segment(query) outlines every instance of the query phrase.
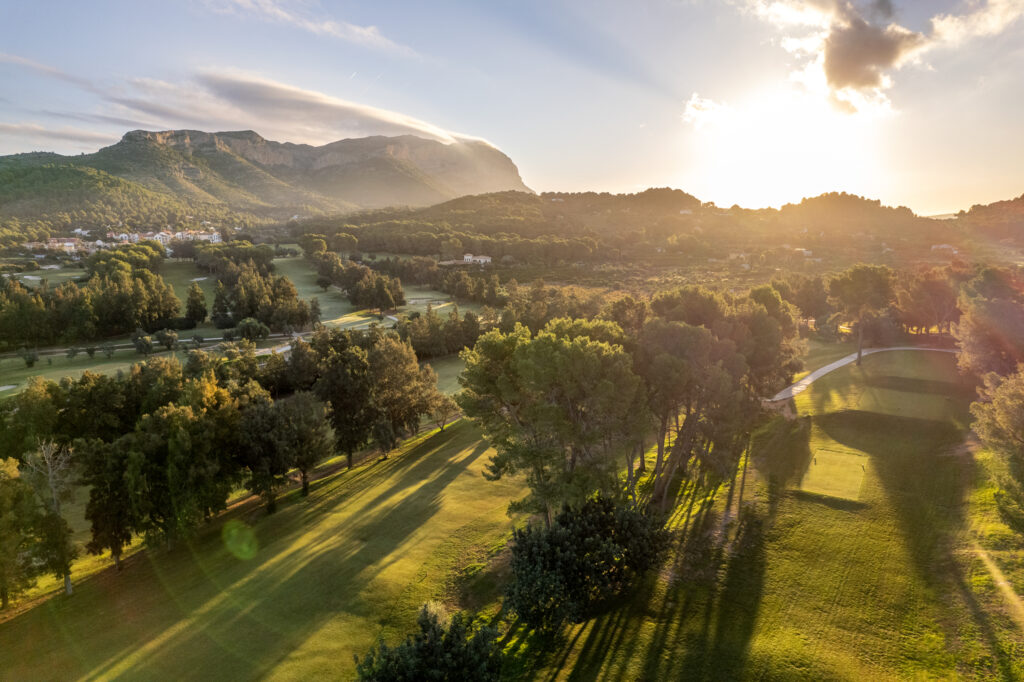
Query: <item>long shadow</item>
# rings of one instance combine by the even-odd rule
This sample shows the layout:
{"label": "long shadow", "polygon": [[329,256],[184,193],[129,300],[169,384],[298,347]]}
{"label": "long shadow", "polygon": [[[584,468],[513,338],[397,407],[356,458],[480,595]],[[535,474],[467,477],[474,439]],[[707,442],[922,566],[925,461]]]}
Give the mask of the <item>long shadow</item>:
{"label": "long shadow", "polygon": [[147,670],[174,669],[196,649],[214,644],[228,652],[239,634],[244,634],[242,669],[232,666],[232,672],[251,668],[256,675],[266,672],[303,642],[327,620],[340,614],[362,615],[377,614],[380,622],[410,620],[420,604],[413,605],[409,614],[393,613],[395,603],[384,594],[362,595],[368,584],[399,556],[386,561],[404,541],[440,510],[443,490],[485,451],[485,447],[443,468],[440,473],[393,505],[359,522],[335,545],[328,543],[319,554],[305,561],[298,570],[286,563],[260,577],[257,585],[245,590],[253,600],[236,613],[231,609],[215,612],[196,630],[175,638],[127,672],[130,677],[152,677]]}
{"label": "long shadow", "polygon": [[951,423],[855,411],[816,417],[817,422],[829,436],[838,442],[869,454],[880,479],[886,500],[894,511],[918,578],[940,595],[935,604],[943,615],[939,624],[947,628],[950,641],[956,641],[960,636],[957,627],[962,617],[970,617],[976,625],[998,669],[1004,679],[1013,679],[1009,655],[999,643],[992,620],[975,601],[955,554],[958,534],[965,525],[966,500],[974,479],[974,461],[970,456],[942,456],[963,440],[964,433]]}
{"label": "long shadow", "polygon": [[751,459],[755,468],[767,482],[767,488],[770,512],[773,518],[787,490],[792,487],[799,486],[811,463],[813,456],[810,446],[811,428],[811,418],[807,417],[791,421],[778,416],[756,432],[751,444]]}
{"label": "long shadow", "polygon": [[[330,619],[342,614],[369,615],[369,603],[387,596],[364,593],[384,565],[380,564],[440,509],[443,490],[486,450],[486,445],[446,465],[443,457],[430,455],[437,466],[433,478],[421,470],[416,478],[427,481],[396,503],[379,509],[367,507],[367,517],[353,519],[352,532],[332,528],[317,533],[307,517],[305,504],[287,505],[274,516],[263,518],[254,530],[261,549],[253,559],[244,562],[227,553],[220,538],[220,522],[201,532],[197,539],[170,552],[148,553],[122,574],[112,574],[79,589],[73,599],[48,603],[3,625],[4,644],[22,649],[20,660],[33,660],[37,666],[56,661],[61,667],[50,669],[55,677],[108,676],[116,672],[141,679],[193,677],[197,674],[246,678],[261,676]],[[160,644],[131,662],[128,657],[155,640]],[[31,672],[7,669],[3,676],[30,678]],[[395,614],[404,623],[406,614]]]}
{"label": "long shadow", "polygon": [[869,375],[861,382],[865,387],[887,389],[903,392],[928,394],[947,395],[961,392],[961,384],[947,381],[916,378],[893,375]]}
{"label": "long shadow", "polygon": [[767,564],[765,541],[765,520],[754,513],[747,513],[741,518],[737,534],[731,546],[720,585],[710,596],[705,605],[701,630],[698,636],[688,639],[686,652],[679,669],[671,671],[672,679],[735,680],[745,676],[750,648],[764,591],[764,581]]}

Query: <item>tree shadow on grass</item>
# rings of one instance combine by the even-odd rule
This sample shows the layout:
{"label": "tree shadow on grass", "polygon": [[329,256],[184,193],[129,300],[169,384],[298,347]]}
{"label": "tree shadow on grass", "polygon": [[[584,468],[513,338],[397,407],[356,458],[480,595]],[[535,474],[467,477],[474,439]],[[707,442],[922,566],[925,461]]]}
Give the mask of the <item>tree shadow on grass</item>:
{"label": "tree shadow on grass", "polygon": [[957,631],[963,618],[973,619],[991,656],[990,673],[1013,680],[1012,663],[1008,654],[999,643],[991,617],[980,607],[972,594],[962,568],[955,556],[959,534],[965,526],[966,500],[975,477],[973,457],[942,455],[963,440],[964,433],[951,423],[856,411],[817,416],[816,423],[835,441],[868,454],[880,480],[885,502],[894,510],[908,552],[920,580],[941,596],[934,602],[941,616],[938,623],[946,629],[948,641],[956,642],[962,635]]}
{"label": "tree shadow on grass", "polygon": [[954,382],[909,377],[894,375],[867,375],[861,383],[866,387],[870,388],[885,389],[908,393],[915,393],[941,395],[951,395],[962,393],[962,384]]}
{"label": "tree shadow on grass", "polygon": [[[568,679],[619,682],[638,680],[733,679],[743,676],[762,598],[766,565],[763,518],[745,513],[740,521],[735,539],[729,544],[723,537],[719,515],[710,507],[701,507],[695,514],[687,533],[681,538],[670,564],[663,566],[660,575],[650,575],[630,593],[609,604],[605,612],[565,635],[543,640],[535,635],[521,636],[530,659],[516,663],[521,678],[554,680],[568,673]],[[536,670],[545,670],[545,677],[536,677]]]}
{"label": "tree shadow on grass", "polygon": [[799,486],[811,463],[813,456],[810,446],[811,426],[811,418],[805,417],[790,421],[780,417],[776,417],[755,432],[752,438],[750,459],[758,472],[767,483],[767,487],[770,515],[774,516],[787,490],[792,487]]}
{"label": "tree shadow on grass", "polygon": [[[383,628],[395,628],[413,620],[418,605],[392,604],[388,614],[389,599],[401,592],[401,588],[369,590],[369,585],[389,563],[391,556],[411,535],[440,510],[444,489],[486,451],[485,445],[448,462],[452,452],[439,449],[417,463],[434,462],[434,471],[419,470],[415,480],[425,481],[411,493],[398,497],[403,489],[392,485],[397,501],[386,505],[379,495],[375,505],[348,520],[351,524],[321,529],[309,521],[306,504],[286,504],[275,516],[263,517],[253,531],[261,547],[254,558],[242,561],[225,550],[219,533],[222,522],[242,516],[242,510],[227,513],[189,543],[169,552],[144,554],[123,574],[109,572],[76,592],[75,598],[32,610],[4,625],[5,646],[17,646],[25,668],[7,668],[6,674],[23,678],[38,677],[40,667],[56,661],[60,668],[45,668],[58,677],[121,675],[145,679],[195,677],[250,678],[264,675],[332,618],[376,617]],[[366,628],[365,643],[339,643],[339,647],[371,644],[377,630]],[[316,500],[328,513],[337,498]],[[347,667],[351,660],[349,653],[336,663]],[[405,474],[398,480],[413,485]]]}

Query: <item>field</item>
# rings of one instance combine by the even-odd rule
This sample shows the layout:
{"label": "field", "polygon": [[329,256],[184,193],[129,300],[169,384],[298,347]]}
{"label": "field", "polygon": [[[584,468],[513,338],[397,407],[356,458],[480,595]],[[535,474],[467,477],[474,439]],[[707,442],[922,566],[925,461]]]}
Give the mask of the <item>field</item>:
{"label": "field", "polygon": [[[71,361],[62,354],[43,355],[33,368],[28,368],[21,359],[15,356],[0,359],[0,398],[21,389],[29,377],[39,375],[56,381],[66,376],[77,378],[86,370],[103,373],[111,373],[128,368],[142,359],[133,349],[118,350],[110,360],[98,351],[92,359],[83,352]],[[274,259],[277,273],[286,275],[293,281],[302,299],[317,297],[321,307],[323,323],[348,328],[364,328],[376,322],[390,327],[394,320],[386,319],[382,322],[373,311],[356,309],[338,289],[330,288],[325,292],[315,284],[316,276],[307,262],[300,256]],[[204,292],[208,308],[212,305],[215,279],[206,276],[192,262],[169,259],[161,266],[161,276],[172,286],[183,305],[192,281],[196,280]],[[425,312],[429,302],[443,316],[452,306],[449,295],[424,287],[406,287],[409,304],[401,312]],[[453,392],[458,389],[455,378],[461,370],[461,360],[453,357],[440,360],[436,365],[445,391]],[[196,334],[208,339],[219,338],[222,332],[208,321],[193,330],[179,331],[179,337],[186,341]],[[36,271],[38,275],[52,278],[58,272],[64,279],[80,276],[83,270]],[[96,345],[109,342],[119,345],[130,344],[130,336],[106,339]],[[278,346],[283,343],[281,337],[256,344],[260,347]],[[480,306],[468,304],[462,310],[478,310]],[[185,352],[180,350],[177,355],[184,362]]]}
{"label": "field", "polygon": [[975,462],[963,441],[971,390],[960,382],[950,354],[890,352],[867,357],[861,369],[849,365],[814,384],[796,402],[802,418],[792,423],[776,417],[756,435],[752,470],[748,472],[743,500],[756,499],[763,512],[740,527],[738,539],[728,545],[720,540],[722,502],[698,521],[680,513],[676,525],[691,524],[684,547],[623,607],[569,630],[553,643],[520,636],[513,638],[520,678],[563,679],[583,680],[740,679],[892,679],[969,677],[1012,680],[1024,676],[1024,633],[977,550],[1001,541],[1001,550],[989,554],[1020,591],[1024,584],[1020,541],[1012,538],[994,515],[984,459]]}
{"label": "field", "polygon": [[350,472],[342,470],[315,482],[310,498],[287,497],[278,513],[269,517],[248,505],[236,508],[190,543],[168,551],[134,554],[120,575],[109,569],[79,584],[72,599],[57,597],[0,625],[3,679],[129,678],[134,679],[240,679],[270,676],[277,679],[348,678],[353,670],[353,654],[365,652],[380,635],[394,641],[414,626],[417,611],[425,601],[451,601],[459,572],[501,546],[512,525],[505,512],[508,501],[521,492],[514,482],[487,483],[480,475],[489,453],[471,424],[462,421],[409,443],[387,461],[371,461]]}
{"label": "field", "polygon": [[462,389],[458,383],[458,377],[465,367],[465,363],[459,356],[449,356],[428,361],[437,374],[438,378],[437,384],[440,391],[444,393],[453,394]]}
{"label": "field", "polygon": [[[28,368],[20,357],[0,358],[0,398],[10,395],[21,389],[31,376],[40,376],[49,380],[58,381],[67,376],[77,378],[87,370],[99,373],[110,374],[125,370],[144,359],[133,349],[117,350],[109,360],[102,352],[97,352],[92,359],[82,352],[72,360],[63,355],[41,356],[33,368]],[[186,351],[177,351],[173,353],[183,363],[186,358]],[[167,356],[173,354],[165,351],[151,356]]]}
{"label": "field", "polygon": [[845,341],[837,343],[827,343],[813,339],[807,341],[807,352],[803,357],[804,369],[793,377],[793,381],[798,381],[808,374],[822,367],[840,359],[856,351],[856,343],[852,341]]}
{"label": "field", "polygon": [[[504,637],[511,679],[630,680],[695,679],[1020,679],[1024,674],[1024,609],[1012,593],[1024,587],[1024,544],[1000,522],[993,500],[997,461],[965,438],[973,389],[961,381],[950,354],[896,351],[867,356],[860,368],[850,365],[823,377],[793,402],[798,419],[772,418],[755,433],[751,457],[735,488],[707,507],[680,508],[670,519],[678,541],[662,570],[614,608],[551,639],[528,633],[514,623]],[[506,574],[507,502],[521,492],[514,482],[489,483],[480,476],[488,451],[474,427],[464,421],[409,443],[392,459],[328,474],[315,482],[311,499],[287,496],[278,514],[267,518],[249,502],[234,509],[184,547],[132,555],[120,576],[108,568],[83,581],[71,599],[58,596],[0,625],[0,650],[14,653],[5,663],[5,677],[20,679],[86,677],[163,679],[187,676],[289,679],[352,675],[352,654],[364,652],[379,635],[395,642],[412,627],[418,605],[430,601],[495,615]],[[443,389],[457,373],[455,361],[436,363]]]}

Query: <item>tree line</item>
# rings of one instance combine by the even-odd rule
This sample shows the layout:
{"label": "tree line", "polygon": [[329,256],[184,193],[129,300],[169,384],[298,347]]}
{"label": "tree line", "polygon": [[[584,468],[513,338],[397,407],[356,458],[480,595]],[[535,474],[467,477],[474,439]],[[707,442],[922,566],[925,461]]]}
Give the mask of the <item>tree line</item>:
{"label": "tree line", "polygon": [[[313,467],[337,452],[346,454],[351,468],[355,453],[371,442],[385,457],[428,416],[443,428],[456,409],[451,399],[438,393],[433,369],[420,366],[411,347],[395,335],[375,329],[367,332],[321,330],[306,343],[298,339],[287,357],[274,354],[262,361],[250,344],[230,345],[222,357],[193,350],[184,365],[173,358],[152,358],[112,377],[86,371],[81,378],[54,382],[35,377],[21,393],[0,403],[0,445],[9,458],[0,470],[0,547],[15,548],[1,557],[0,587],[8,598],[22,590],[41,572],[50,572],[70,586],[71,562],[77,550],[70,542],[70,530],[58,504],[74,486],[89,490],[85,513],[92,537],[84,549],[97,555],[109,551],[116,564],[134,537],[141,536],[150,544],[161,545],[186,539],[204,522],[225,508],[231,491],[241,485],[262,498],[269,513],[274,511],[279,490],[293,471],[305,496]],[[62,462],[59,490],[28,495],[26,487],[48,453]]]}
{"label": "tree line", "polygon": [[323,239],[313,236],[303,241],[305,255],[318,273],[317,284],[325,290],[331,286],[336,286],[344,291],[352,304],[356,306],[377,309],[381,320],[387,312],[405,304],[405,293],[400,279],[379,273],[363,264],[347,259],[342,259],[337,253],[326,250],[326,245]]}
{"label": "tree line", "polygon": [[103,252],[101,257],[92,257],[85,263],[91,277],[83,284],[67,281],[52,289],[44,280],[33,290],[18,282],[4,278],[0,283],[0,344],[7,349],[23,345],[42,345],[91,341],[127,333],[139,328],[153,330],[173,325],[180,312],[181,305],[172,287],[155,272],[163,258],[162,247],[154,243],[143,243]]}

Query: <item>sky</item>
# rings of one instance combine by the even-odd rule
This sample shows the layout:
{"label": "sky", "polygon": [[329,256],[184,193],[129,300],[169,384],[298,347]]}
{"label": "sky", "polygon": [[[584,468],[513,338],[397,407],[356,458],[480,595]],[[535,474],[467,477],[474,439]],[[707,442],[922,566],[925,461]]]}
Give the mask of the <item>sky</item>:
{"label": "sky", "polygon": [[637,192],[648,187],[676,187],[721,206],[772,207],[829,191],[848,191],[933,216],[1024,194],[1024,0],[434,0],[427,2],[380,0],[143,0],[43,1],[0,0],[0,154],[45,150],[71,154],[94,151],[133,129],[255,130],[269,139],[314,144],[373,134],[416,134],[450,143],[462,137],[483,138],[513,158],[527,184],[537,191]]}

